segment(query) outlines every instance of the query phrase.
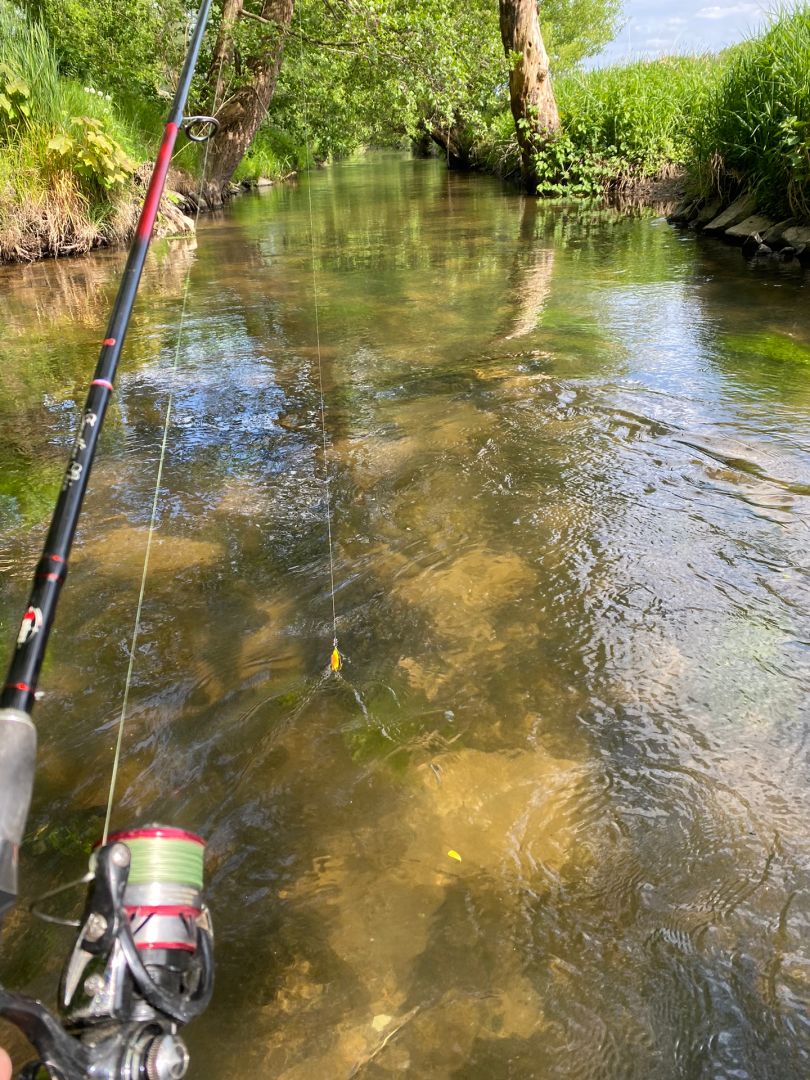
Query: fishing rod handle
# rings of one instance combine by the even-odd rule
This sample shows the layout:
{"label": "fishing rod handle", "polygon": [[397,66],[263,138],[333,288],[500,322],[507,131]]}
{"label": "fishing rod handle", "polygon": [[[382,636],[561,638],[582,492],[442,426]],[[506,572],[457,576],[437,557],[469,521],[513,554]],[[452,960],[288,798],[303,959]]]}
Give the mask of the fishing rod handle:
{"label": "fishing rod handle", "polygon": [[0,708],[0,920],[8,908],[12,906],[17,895],[18,851],[22,840],[31,799],[35,767],[36,745],[36,731],[30,717],[20,709]]}

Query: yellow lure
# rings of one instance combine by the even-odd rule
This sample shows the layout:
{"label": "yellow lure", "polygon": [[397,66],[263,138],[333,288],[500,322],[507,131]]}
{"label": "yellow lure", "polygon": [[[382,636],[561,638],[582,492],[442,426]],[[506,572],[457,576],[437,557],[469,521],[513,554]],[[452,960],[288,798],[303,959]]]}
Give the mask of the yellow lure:
{"label": "yellow lure", "polygon": [[335,645],[331,654],[330,661],[330,668],[332,672],[339,672],[342,666],[342,660],[338,649]]}

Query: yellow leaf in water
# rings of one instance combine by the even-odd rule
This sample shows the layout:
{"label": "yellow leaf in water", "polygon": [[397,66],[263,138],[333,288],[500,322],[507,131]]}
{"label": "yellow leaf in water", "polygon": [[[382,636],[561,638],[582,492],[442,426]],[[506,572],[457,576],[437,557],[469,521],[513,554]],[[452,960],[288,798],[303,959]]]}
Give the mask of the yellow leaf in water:
{"label": "yellow leaf in water", "polygon": [[459,862],[463,861],[462,860],[460,854],[456,851],[451,849],[447,853],[449,857]]}

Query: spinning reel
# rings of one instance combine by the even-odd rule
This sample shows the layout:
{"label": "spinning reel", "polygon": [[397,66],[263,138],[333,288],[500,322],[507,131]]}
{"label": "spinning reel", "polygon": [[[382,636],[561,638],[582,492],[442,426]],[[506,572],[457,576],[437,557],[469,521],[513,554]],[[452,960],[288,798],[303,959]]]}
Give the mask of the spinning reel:
{"label": "spinning reel", "polygon": [[38,1052],[39,1058],[24,1067],[19,1080],[85,1080],[179,1080],[186,1075],[190,1057],[177,1029],[204,1011],[213,990],[213,934],[209,914],[202,901],[204,841],[180,829],[152,826],[114,835],[94,852],[91,862],[91,884],[74,946],[62,972],[59,1000],[62,1022],[39,1001],[0,988],[0,1014],[20,1028]]}

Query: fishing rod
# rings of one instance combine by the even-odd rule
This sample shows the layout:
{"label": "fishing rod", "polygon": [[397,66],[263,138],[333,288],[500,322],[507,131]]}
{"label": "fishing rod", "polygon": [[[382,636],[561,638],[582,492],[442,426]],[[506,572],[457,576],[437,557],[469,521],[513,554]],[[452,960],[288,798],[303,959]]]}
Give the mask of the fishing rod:
{"label": "fishing rod", "polygon": [[[63,970],[59,998],[61,1020],[38,1001],[0,987],[0,1014],[18,1026],[37,1050],[40,1058],[22,1069],[23,1080],[41,1076],[43,1067],[54,1080],[78,1080],[90,1076],[104,1080],[179,1080],[187,1072],[190,1057],[177,1029],[204,1011],[213,990],[213,936],[208,912],[202,899],[204,841],[185,830],[153,825],[112,834],[97,846],[82,883],[90,885],[81,918],[75,943]],[[181,129],[193,142],[205,142],[220,126],[214,117],[183,115],[213,0],[202,0],[156,160],[47,536],[0,699],[0,920],[17,899],[18,857],[29,810],[35,770],[36,730],[31,717],[39,676],[102,427],[177,137]]]}

